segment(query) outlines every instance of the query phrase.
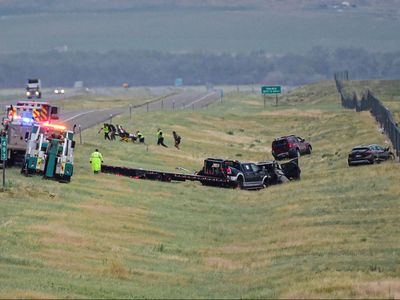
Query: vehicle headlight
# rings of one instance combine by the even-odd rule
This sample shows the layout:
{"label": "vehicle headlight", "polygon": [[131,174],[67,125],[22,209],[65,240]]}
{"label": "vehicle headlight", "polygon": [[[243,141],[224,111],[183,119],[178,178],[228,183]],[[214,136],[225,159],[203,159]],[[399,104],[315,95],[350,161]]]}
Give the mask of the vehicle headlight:
{"label": "vehicle headlight", "polygon": [[27,96],[30,96],[30,92],[28,90],[26,93]]}
{"label": "vehicle headlight", "polygon": [[39,92],[37,91],[34,93],[37,95],[39,95]]}
{"label": "vehicle headlight", "polygon": [[65,90],[63,89],[62,88],[60,92],[63,94],[65,93]]}
{"label": "vehicle headlight", "polygon": [[54,90],[54,93],[58,94],[58,90],[56,90],[58,89]]}

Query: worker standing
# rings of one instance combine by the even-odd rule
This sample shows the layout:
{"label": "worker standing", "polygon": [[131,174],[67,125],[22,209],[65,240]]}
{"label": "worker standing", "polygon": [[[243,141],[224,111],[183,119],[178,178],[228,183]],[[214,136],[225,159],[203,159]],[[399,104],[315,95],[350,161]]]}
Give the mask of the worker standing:
{"label": "worker standing", "polygon": [[106,141],[106,139],[110,140],[109,133],[110,132],[109,127],[107,123],[104,123],[102,128],[100,128],[98,132],[99,134],[102,129],[104,133],[104,138]]}
{"label": "worker standing", "polygon": [[161,145],[165,147],[169,147],[168,146],[164,144],[164,139],[162,131],[159,127],[157,133],[157,135],[158,140],[157,141],[157,145]]}
{"label": "worker standing", "polygon": [[98,174],[101,170],[101,165],[103,162],[103,158],[101,153],[100,153],[97,148],[91,155],[90,157],[90,161],[92,169],[94,173],[94,174]]}
{"label": "worker standing", "polygon": [[138,130],[136,133],[137,138],[138,138],[140,143],[145,143],[145,138],[143,134]]}
{"label": "worker standing", "polygon": [[180,136],[175,132],[177,131],[173,131],[173,137],[175,142],[175,146],[178,150],[179,148],[179,147],[181,140],[181,136]]}

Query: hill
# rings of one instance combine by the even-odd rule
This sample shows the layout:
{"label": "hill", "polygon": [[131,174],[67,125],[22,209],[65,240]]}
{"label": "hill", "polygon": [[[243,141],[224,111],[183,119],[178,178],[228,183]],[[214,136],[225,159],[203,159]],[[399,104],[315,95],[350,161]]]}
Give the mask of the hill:
{"label": "hill", "polygon": [[314,46],[320,46],[332,49],[343,47],[361,47],[370,51],[383,52],[398,51],[400,47],[397,35],[397,25],[399,18],[399,1],[371,1],[365,0],[349,1],[356,6],[342,7],[334,4],[339,1],[244,1],[183,1],[179,0],[161,1],[117,1],[103,0],[79,1],[75,0],[67,1],[36,0],[20,1],[3,0],[0,4],[0,40],[8,42],[0,44],[0,53],[32,53],[52,50],[61,51],[92,51],[99,52],[130,49],[167,51],[183,53],[197,51],[242,53],[252,51],[263,50],[270,54],[304,53]]}
{"label": "hill", "polygon": [[[146,136],[149,147],[116,141],[105,143],[95,128],[83,132],[83,144],[76,147],[75,173],[70,184],[60,184],[37,177],[24,178],[17,170],[8,170],[8,190],[0,194],[0,297],[43,298],[71,297],[76,298],[273,298],[399,298],[399,265],[400,243],[397,222],[399,211],[398,163],[394,161],[365,167],[349,168],[346,161],[348,151],[355,145],[368,142],[385,143],[385,136],[380,133],[368,112],[357,113],[342,109],[333,81],[305,86],[282,95],[278,107],[273,105],[275,99],[268,99],[266,109],[259,94],[229,92],[222,101],[199,111],[183,110],[175,111],[135,112],[131,121],[128,115],[123,115],[114,121],[125,126],[128,130],[141,129]],[[271,159],[270,146],[273,138],[292,132],[311,140],[314,147],[313,155],[301,157],[302,180],[254,192],[204,187],[195,182],[167,183],[138,180],[103,174],[96,176],[91,173],[88,161],[93,148],[100,148],[106,164],[174,171],[177,166],[198,171],[205,157],[219,157],[255,161]],[[161,126],[166,136],[166,143],[171,146],[171,131],[175,130],[183,137],[181,150],[156,147],[156,128]]]}

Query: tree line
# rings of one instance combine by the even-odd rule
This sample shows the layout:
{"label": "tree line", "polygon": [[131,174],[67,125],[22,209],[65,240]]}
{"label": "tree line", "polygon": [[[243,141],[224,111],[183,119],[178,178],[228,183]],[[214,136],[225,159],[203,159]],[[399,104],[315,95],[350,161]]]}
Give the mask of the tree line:
{"label": "tree line", "polygon": [[282,55],[270,55],[264,51],[255,51],[241,54],[196,52],[190,53],[171,53],[155,51],[138,50],[126,51],[110,51],[105,53],[87,52],[63,52],[51,51],[43,53],[0,54],[0,88],[23,87],[28,78],[41,78],[44,87],[67,86],[72,86],[75,81],[83,81],[86,86],[118,86],[126,82],[133,86],[144,86],[173,85],[176,78],[182,78],[185,85],[195,85],[212,84],[216,85],[263,84],[300,85],[326,79],[332,79],[334,71],[343,70],[348,70],[351,79],[400,79],[400,52],[384,53],[372,53],[360,48],[339,48],[332,51],[322,47],[315,47],[305,54],[297,54],[289,53]]}

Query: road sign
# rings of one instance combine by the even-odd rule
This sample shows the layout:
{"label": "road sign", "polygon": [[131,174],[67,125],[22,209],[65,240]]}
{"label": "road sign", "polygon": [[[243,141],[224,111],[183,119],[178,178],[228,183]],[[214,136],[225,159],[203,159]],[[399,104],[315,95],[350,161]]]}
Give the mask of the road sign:
{"label": "road sign", "polygon": [[175,87],[179,87],[183,85],[183,79],[181,78],[176,78],[175,81]]}
{"label": "road sign", "polygon": [[7,136],[2,136],[1,138],[0,136],[1,150],[1,159],[2,161],[6,161],[7,159]]}
{"label": "road sign", "polygon": [[262,86],[261,89],[261,93],[264,94],[280,94],[282,90],[281,86]]}

